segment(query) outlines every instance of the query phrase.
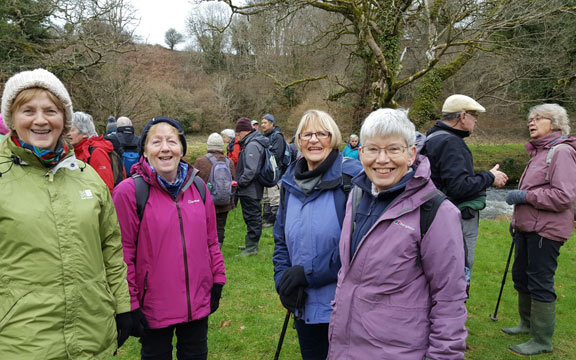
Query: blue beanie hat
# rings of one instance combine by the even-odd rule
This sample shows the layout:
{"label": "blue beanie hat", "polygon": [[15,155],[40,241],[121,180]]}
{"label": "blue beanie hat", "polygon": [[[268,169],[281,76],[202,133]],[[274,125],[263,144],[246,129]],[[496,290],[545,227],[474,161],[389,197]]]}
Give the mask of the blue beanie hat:
{"label": "blue beanie hat", "polygon": [[265,119],[271,122],[274,122],[275,120],[273,115],[271,114],[265,114],[263,117],[263,119]]}
{"label": "blue beanie hat", "polygon": [[178,121],[168,117],[156,117],[149,121],[146,125],[142,133],[140,140],[140,155],[143,155],[144,150],[147,136],[149,131],[151,127],[157,124],[162,122],[167,123],[173,127],[176,128],[179,134],[180,140],[182,144],[183,152],[183,156],[186,154],[187,146],[185,135],[183,129],[181,125]]}

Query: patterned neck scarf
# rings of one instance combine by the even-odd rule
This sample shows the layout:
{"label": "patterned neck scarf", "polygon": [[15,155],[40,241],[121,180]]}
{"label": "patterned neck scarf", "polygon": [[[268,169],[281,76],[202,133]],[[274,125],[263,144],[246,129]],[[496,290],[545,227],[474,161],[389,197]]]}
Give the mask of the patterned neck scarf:
{"label": "patterned neck scarf", "polygon": [[[177,196],[186,178],[188,170],[188,164],[184,162],[180,162],[178,167],[176,180],[172,183],[170,183],[157,174],[157,178],[160,185],[171,195],[174,200]],[[152,167],[155,173],[157,171]]]}
{"label": "patterned neck scarf", "polygon": [[64,142],[58,142],[57,148],[53,151],[45,149],[40,148],[36,146],[26,143],[20,139],[13,135],[12,140],[16,146],[29,150],[35,154],[47,168],[51,167],[55,165],[61,160],[62,156],[68,152],[68,145]]}

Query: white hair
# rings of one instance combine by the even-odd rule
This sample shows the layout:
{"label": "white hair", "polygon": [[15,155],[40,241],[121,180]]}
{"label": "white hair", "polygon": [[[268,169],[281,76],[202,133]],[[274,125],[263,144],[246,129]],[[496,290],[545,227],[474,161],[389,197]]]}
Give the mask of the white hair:
{"label": "white hair", "polygon": [[89,137],[96,136],[98,135],[95,129],[92,116],[88,114],[83,112],[78,111],[73,113],[72,122],[72,126],[75,126],[78,130],[80,134],[86,135]]}
{"label": "white hair", "polygon": [[403,109],[397,109],[383,108],[373,111],[364,121],[360,133],[360,140],[362,144],[365,144],[368,139],[380,136],[399,135],[405,139],[408,148],[412,148],[415,144],[416,132],[414,124],[407,118],[407,112]]}
{"label": "white hair", "polygon": [[132,126],[132,122],[131,121],[128,117],[122,116],[123,117],[119,117],[116,122],[117,123],[117,127],[130,126]]}

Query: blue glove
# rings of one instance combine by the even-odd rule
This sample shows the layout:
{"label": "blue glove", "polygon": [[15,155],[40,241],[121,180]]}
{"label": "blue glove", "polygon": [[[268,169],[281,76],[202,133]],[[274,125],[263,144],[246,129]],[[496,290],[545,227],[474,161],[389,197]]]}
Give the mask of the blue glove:
{"label": "blue glove", "polygon": [[512,190],[508,192],[508,193],[505,200],[507,204],[511,205],[515,204],[519,204],[526,203],[526,200],[525,200],[527,192],[526,190]]}

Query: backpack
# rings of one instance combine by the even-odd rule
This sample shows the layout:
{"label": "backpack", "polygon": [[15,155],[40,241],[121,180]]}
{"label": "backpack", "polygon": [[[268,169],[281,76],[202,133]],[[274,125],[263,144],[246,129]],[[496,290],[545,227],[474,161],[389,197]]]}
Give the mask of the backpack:
{"label": "backpack", "polygon": [[[559,144],[553,145],[548,151],[546,158],[547,172],[545,177],[546,181],[550,181],[550,164],[557,148],[560,147],[566,146],[574,148],[571,144],[565,143],[561,143]],[[576,200],[573,204],[574,218],[575,221],[576,219]],[[557,140],[563,139],[566,137],[563,137]]]}
{"label": "backpack", "polygon": [[277,185],[281,177],[282,172],[277,163],[275,157],[272,153],[268,147],[264,147],[262,165],[257,176],[257,180],[262,186],[267,187],[271,187]]}
{"label": "backpack", "polygon": [[[420,240],[417,245],[418,247],[418,258],[417,262],[421,264],[421,255],[420,248],[422,240],[425,236],[435,218],[437,212],[443,201],[447,199],[446,195],[438,190],[436,190],[424,196],[429,198],[420,206]],[[352,207],[351,211],[352,223],[350,234],[349,236],[351,237],[355,227],[355,217],[362,198],[362,190],[358,187],[353,187],[351,191],[352,201]]]}
{"label": "backpack", "polygon": [[121,156],[122,160],[127,176],[130,176],[132,166],[138,162],[140,158],[139,149],[139,138],[131,134],[132,136],[129,141],[125,135],[126,134],[120,133],[110,134],[109,137],[114,137],[115,148],[118,145],[118,149],[117,153]]}
{"label": "backpack", "polygon": [[206,156],[212,163],[212,167],[207,184],[211,194],[213,201],[216,206],[223,206],[232,204],[233,200],[232,185],[233,180],[230,168],[231,160],[226,157],[225,160],[218,160],[212,153],[207,153]]}
{"label": "backpack", "polygon": [[[132,175],[135,183],[136,209],[138,218],[141,223],[143,216],[144,212],[149,196],[149,184],[143,179],[141,175],[136,173]],[[192,174],[192,179],[195,186],[199,192],[203,203],[205,204],[206,194],[204,184],[201,178],[196,176],[197,170]]]}
{"label": "backpack", "polygon": [[[285,171],[291,163],[292,161],[292,154],[290,150],[289,145],[284,139],[282,133],[278,131],[272,134],[270,140],[274,137],[280,136],[282,139],[283,144],[284,142],[284,151],[281,159],[276,159],[278,167],[282,170],[282,173],[286,172]],[[269,148],[271,148],[272,141],[271,140],[270,143]]]}
{"label": "backpack", "polygon": [[[122,160],[120,156],[113,150],[108,153],[111,164],[113,175],[114,182],[114,186],[118,185],[120,182],[126,178],[126,174]],[[90,164],[91,157],[93,152],[95,148],[93,146],[89,146],[88,150],[90,155],[88,159],[87,158],[87,163]]]}

